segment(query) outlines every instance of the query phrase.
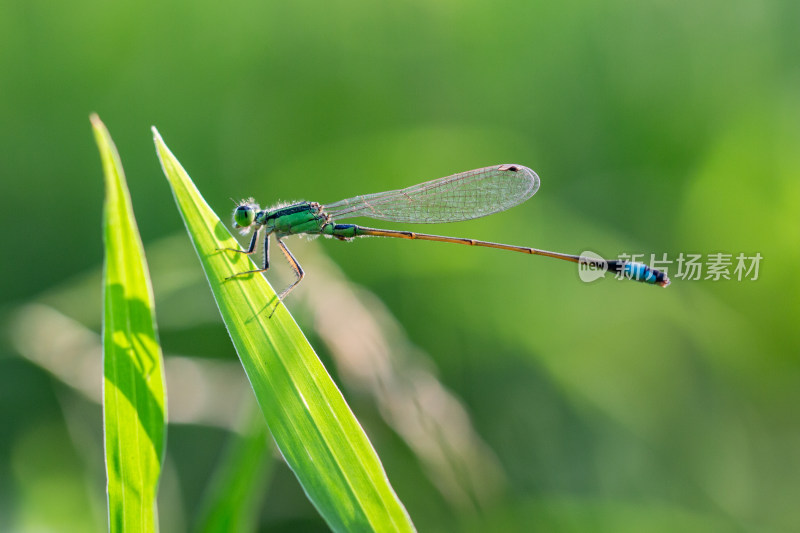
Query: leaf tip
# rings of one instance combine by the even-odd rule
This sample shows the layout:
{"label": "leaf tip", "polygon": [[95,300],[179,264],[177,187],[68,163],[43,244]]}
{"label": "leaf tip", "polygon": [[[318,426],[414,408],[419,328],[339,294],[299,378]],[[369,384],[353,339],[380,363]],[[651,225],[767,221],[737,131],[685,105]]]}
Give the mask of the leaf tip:
{"label": "leaf tip", "polygon": [[97,135],[110,136],[107,129],[105,125],[100,118],[98,114],[93,112],[89,117],[92,127],[95,131]]}

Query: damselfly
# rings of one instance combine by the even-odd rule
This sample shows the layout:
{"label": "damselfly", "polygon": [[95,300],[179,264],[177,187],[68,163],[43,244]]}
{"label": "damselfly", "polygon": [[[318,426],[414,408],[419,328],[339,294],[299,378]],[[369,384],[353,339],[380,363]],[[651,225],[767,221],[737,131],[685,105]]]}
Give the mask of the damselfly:
{"label": "damselfly", "polygon": [[435,235],[406,231],[373,228],[337,222],[350,218],[363,217],[405,223],[440,223],[461,221],[478,218],[506,210],[527,200],[538,191],[540,180],[534,171],[521,165],[503,164],[469,171],[415,185],[407,188],[354,197],[326,205],[307,201],[262,210],[252,199],[241,202],[233,211],[234,227],[245,233],[254,230],[248,250],[224,249],[249,255],[255,252],[259,235],[264,234],[264,255],[263,268],[237,273],[232,277],[268,271],[269,265],[269,235],[274,234],[277,242],[295,273],[297,279],[280,293],[277,299],[282,300],[304,278],[304,271],[282,239],[287,236],[300,234],[328,236],[347,241],[360,236],[372,236],[435,241],[501,249],[560,259],[618,273],[625,278],[666,287],[670,282],[666,274],[642,263],[616,260],[605,260],[479,240]]}

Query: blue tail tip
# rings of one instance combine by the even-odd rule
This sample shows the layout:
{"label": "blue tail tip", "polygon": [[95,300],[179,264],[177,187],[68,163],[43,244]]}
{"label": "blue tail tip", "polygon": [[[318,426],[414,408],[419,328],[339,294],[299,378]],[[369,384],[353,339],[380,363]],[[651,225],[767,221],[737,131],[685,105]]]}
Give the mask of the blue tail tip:
{"label": "blue tail tip", "polygon": [[671,282],[666,273],[650,267],[644,263],[634,262],[608,261],[610,269],[621,273],[624,277],[641,282],[660,286],[666,288]]}

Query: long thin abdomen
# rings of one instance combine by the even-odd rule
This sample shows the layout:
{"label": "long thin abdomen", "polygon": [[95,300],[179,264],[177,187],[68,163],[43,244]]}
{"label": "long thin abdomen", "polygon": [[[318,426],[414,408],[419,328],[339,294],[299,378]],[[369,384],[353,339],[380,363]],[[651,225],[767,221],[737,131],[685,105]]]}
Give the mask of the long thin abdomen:
{"label": "long thin abdomen", "polygon": [[407,231],[401,231],[371,228],[358,226],[354,226],[354,232],[356,236],[376,236],[444,242],[500,249],[536,255],[542,255],[578,263],[580,258],[577,256],[542,250],[529,247],[524,247],[467,238],[463,238],[443,236]]}
{"label": "long thin abdomen", "polygon": [[451,243],[499,249],[549,257],[576,263],[584,263],[616,272],[627,278],[650,284],[655,284],[666,287],[670,282],[666,274],[642,263],[619,261],[606,261],[532,248],[478,240],[474,239],[443,236],[406,231],[391,230],[365,227],[349,224],[329,224],[322,232],[341,239],[349,239],[359,236],[375,236]]}

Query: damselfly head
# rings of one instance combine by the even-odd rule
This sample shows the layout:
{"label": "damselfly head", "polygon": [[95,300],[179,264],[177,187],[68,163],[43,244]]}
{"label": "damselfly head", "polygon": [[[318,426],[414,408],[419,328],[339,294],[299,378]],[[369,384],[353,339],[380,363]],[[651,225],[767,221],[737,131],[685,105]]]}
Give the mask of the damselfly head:
{"label": "damselfly head", "polygon": [[247,200],[243,200],[235,209],[233,215],[233,227],[239,229],[243,229],[245,233],[249,227],[255,220],[256,214],[259,209],[258,205],[254,203],[253,199],[249,199]]}

